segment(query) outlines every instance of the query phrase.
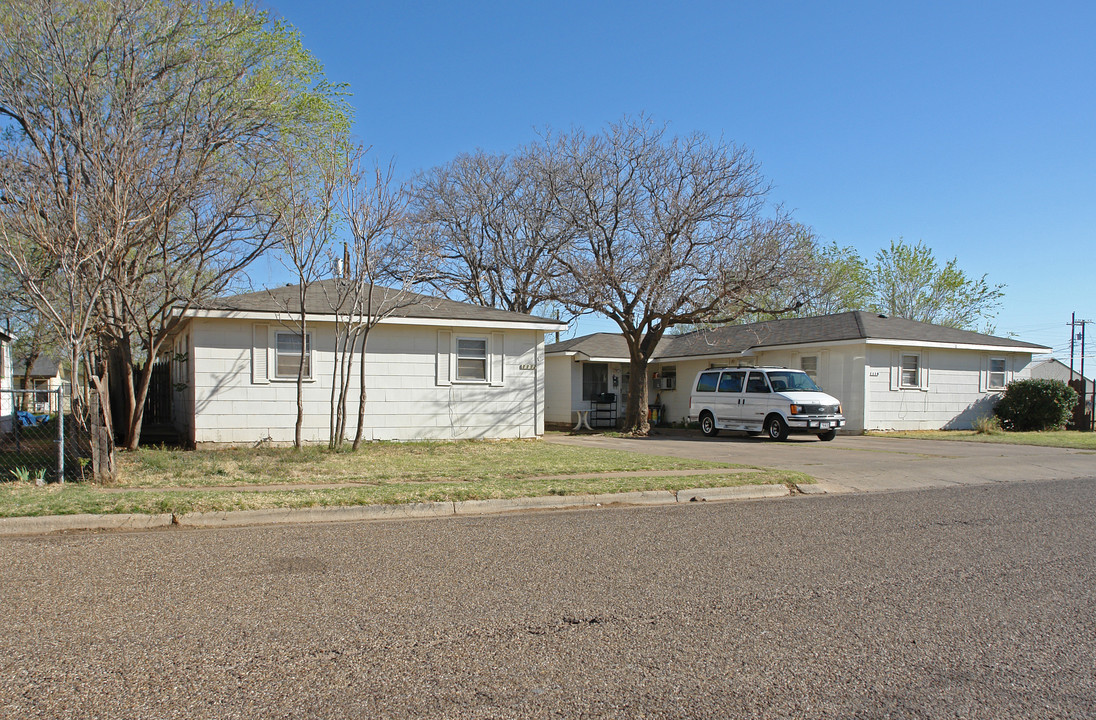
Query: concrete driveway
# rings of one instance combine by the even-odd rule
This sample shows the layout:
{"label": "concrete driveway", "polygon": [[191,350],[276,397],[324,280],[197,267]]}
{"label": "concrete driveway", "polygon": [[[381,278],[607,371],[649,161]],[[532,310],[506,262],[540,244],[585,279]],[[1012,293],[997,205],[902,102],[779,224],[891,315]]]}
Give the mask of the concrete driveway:
{"label": "concrete driveway", "polygon": [[1032,480],[1096,478],[1096,452],[1091,451],[999,444],[857,436],[838,436],[833,442],[822,442],[811,436],[792,438],[782,443],[726,433],[710,439],[695,431],[662,431],[647,438],[616,438],[597,435],[577,435],[549,434],[544,437],[549,442],[610,448],[640,453],[755,465],[801,471],[815,477],[826,490],[833,492],[852,491],[871,492]]}

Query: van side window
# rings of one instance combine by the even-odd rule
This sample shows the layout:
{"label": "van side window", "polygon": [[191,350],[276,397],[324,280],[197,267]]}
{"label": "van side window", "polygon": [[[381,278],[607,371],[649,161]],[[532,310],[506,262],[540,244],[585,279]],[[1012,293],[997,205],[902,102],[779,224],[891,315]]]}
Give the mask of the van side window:
{"label": "van side window", "polygon": [[719,376],[719,372],[706,372],[700,375],[697,383],[696,392],[715,392]]}
{"label": "van side window", "polygon": [[769,393],[770,391],[768,384],[763,373],[756,372],[752,372],[747,382],[746,393]]}
{"label": "van side window", "polygon": [[735,372],[724,372],[721,377],[718,389],[719,392],[727,392],[740,393],[742,390],[743,380],[745,373],[737,371]]}

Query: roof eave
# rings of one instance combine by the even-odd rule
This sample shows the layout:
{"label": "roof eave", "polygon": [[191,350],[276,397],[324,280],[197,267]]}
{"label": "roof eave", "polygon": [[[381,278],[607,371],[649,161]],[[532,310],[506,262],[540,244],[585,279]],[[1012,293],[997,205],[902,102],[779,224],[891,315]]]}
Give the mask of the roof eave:
{"label": "roof eave", "polygon": [[870,345],[879,345],[909,347],[921,347],[933,349],[944,349],[967,350],[990,352],[1014,352],[1035,354],[1050,351],[1049,347],[1028,344],[1022,345],[1002,345],[979,343],[962,343],[916,340],[876,338],[867,338],[863,342]]}
{"label": "roof eave", "polygon": [[[436,327],[468,327],[510,329],[521,329],[551,331],[562,331],[567,329],[567,324],[557,321],[537,318],[528,321],[520,320],[491,320],[421,317],[390,317],[380,319],[379,324],[398,325],[418,325]],[[299,317],[299,313],[272,311],[201,309],[190,309],[183,314],[186,319],[200,318],[248,320],[265,320],[286,323],[296,322]],[[310,313],[307,318],[312,322],[335,322],[335,314],[325,314]]]}

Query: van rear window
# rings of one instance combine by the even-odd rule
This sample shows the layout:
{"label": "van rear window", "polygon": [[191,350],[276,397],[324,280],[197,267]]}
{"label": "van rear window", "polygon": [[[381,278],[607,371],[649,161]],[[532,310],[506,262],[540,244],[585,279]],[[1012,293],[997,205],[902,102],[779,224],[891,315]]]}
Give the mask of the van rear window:
{"label": "van rear window", "polygon": [[696,392],[715,392],[717,385],[719,376],[719,372],[705,372],[700,374],[697,384]]}

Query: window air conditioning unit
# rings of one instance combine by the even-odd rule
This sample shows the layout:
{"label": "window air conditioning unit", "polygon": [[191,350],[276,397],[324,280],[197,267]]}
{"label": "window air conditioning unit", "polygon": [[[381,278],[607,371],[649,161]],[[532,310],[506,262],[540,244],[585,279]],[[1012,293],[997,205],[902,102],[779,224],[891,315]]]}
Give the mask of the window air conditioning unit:
{"label": "window air conditioning unit", "polygon": [[676,386],[676,376],[663,376],[655,379],[655,387],[659,390],[674,390]]}

